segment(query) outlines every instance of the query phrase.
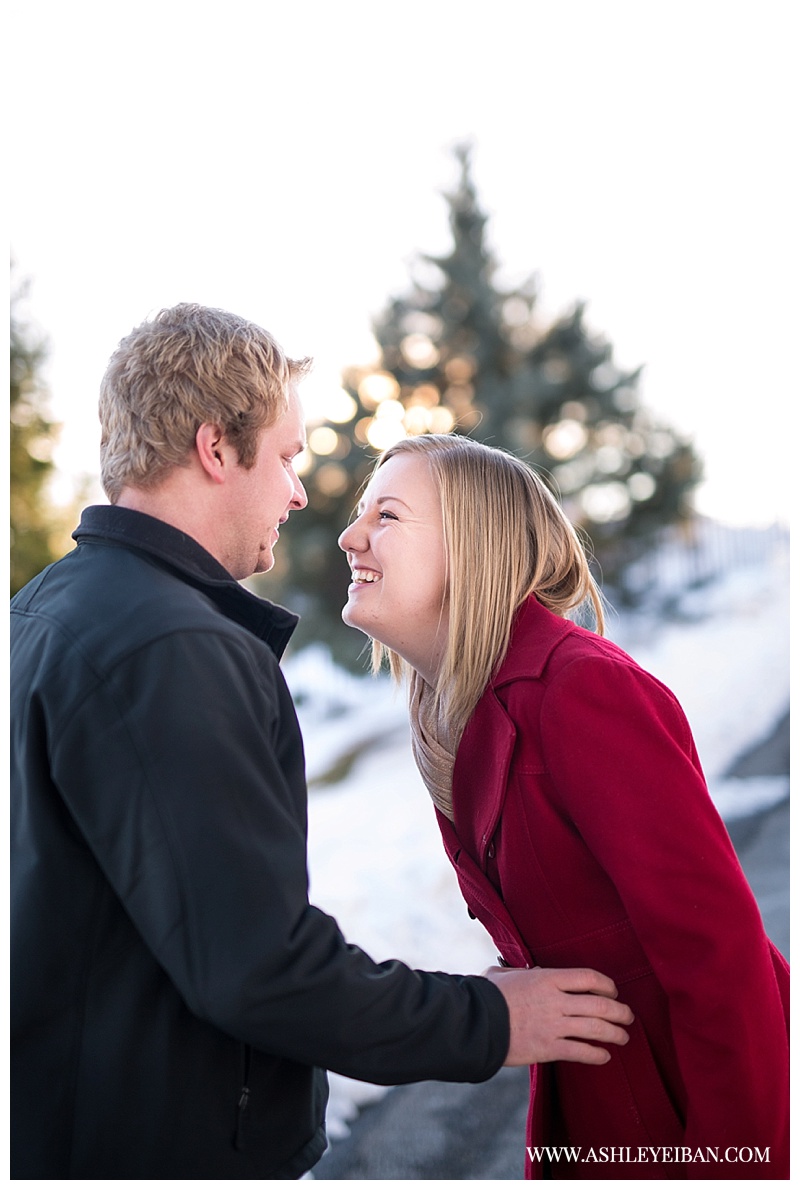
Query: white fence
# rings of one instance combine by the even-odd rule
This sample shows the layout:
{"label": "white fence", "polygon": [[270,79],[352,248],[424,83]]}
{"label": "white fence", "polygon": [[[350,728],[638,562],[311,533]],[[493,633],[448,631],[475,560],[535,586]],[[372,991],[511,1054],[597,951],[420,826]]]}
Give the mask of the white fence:
{"label": "white fence", "polygon": [[703,518],[698,518],[686,526],[663,529],[658,545],[625,570],[624,597],[634,604],[656,602],[661,606],[666,606],[683,592],[706,584],[733,570],[765,563],[778,551],[788,550],[789,532],[787,526],[778,523],[762,528],[731,526]]}

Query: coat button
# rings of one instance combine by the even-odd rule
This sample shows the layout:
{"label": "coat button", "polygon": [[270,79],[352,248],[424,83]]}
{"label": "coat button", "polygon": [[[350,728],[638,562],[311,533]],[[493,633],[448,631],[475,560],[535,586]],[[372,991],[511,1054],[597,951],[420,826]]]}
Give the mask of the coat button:
{"label": "coat button", "polygon": [[487,853],[488,857],[492,860],[495,856],[495,847],[493,843],[489,847]]}

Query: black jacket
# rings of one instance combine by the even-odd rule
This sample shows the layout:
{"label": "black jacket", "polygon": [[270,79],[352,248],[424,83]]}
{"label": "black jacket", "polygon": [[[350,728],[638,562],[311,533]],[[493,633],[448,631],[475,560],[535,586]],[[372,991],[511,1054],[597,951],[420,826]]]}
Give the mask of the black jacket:
{"label": "black jacket", "polygon": [[485,979],[415,972],[397,962],[377,963],[345,941],[333,919],[307,902],[306,793],[301,735],[278,660],[297,618],[247,592],[194,540],[159,521],[123,508],[87,508],[72,553],[34,579],[13,601],[11,666],[12,746],[12,1178],[296,1178],[324,1151],[325,1067],[362,1080],[392,1084],[431,1078],[481,1082],[500,1067],[508,1044],[508,1016],[502,994]]}

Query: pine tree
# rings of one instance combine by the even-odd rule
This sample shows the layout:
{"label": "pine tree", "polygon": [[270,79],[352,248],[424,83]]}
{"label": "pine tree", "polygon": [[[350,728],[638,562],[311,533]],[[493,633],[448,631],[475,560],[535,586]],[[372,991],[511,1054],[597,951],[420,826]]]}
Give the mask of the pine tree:
{"label": "pine tree", "polygon": [[340,613],[349,573],[336,542],[378,452],[406,434],[457,431],[519,455],[537,468],[558,495],[572,521],[588,535],[605,582],[623,583],[624,567],[649,546],[658,528],[690,516],[689,496],[700,477],[699,462],[690,444],[651,416],[641,404],[638,392],[640,370],[624,372],[614,363],[612,345],[588,329],[581,303],[548,326],[539,319],[535,278],[511,289],[496,284],[496,265],[486,243],[487,217],[480,207],[472,178],[469,148],[458,147],[459,183],[447,197],[452,245],[449,255],[420,257],[407,294],[393,298],[372,327],[381,353],[377,366],[345,372],[343,410],[310,434],[309,510],[290,521],[291,569],[283,579],[312,622],[310,630],[332,643],[340,658],[353,648],[341,636]]}
{"label": "pine tree", "polygon": [[23,319],[20,308],[26,292],[25,285],[12,283],[10,331],[10,540],[11,547],[10,582],[12,595],[56,557],[53,545],[54,519],[47,498],[47,487],[54,470],[51,453],[57,427],[47,414],[48,395],[40,376],[41,365],[46,357],[46,343]]}

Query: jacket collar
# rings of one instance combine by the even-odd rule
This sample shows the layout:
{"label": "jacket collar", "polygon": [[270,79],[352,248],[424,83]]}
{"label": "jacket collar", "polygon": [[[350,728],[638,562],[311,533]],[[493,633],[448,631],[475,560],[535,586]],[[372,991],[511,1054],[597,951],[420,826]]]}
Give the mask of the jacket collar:
{"label": "jacket collar", "polygon": [[109,505],[88,507],[83,511],[80,524],[72,535],[76,542],[91,541],[117,544],[147,555],[172,571],[195,588],[203,591],[219,608],[221,612],[260,638],[271,647],[276,656],[280,658],[299,620],[295,614],[280,606],[258,597],[237,582],[229,572],[193,538],[171,525],[138,511]]}
{"label": "jacket collar", "polygon": [[561,640],[576,628],[573,624],[543,607],[533,596],[521,606],[515,619],[506,656],[478,702],[464,732],[457,752],[453,778],[453,800],[454,826],[461,844],[485,872],[488,851],[497,826],[505,797],[511,760],[516,742],[516,727],[496,691],[516,680],[541,677],[550,655]]}
{"label": "jacket collar", "polygon": [[545,608],[535,597],[531,596],[520,607],[513,625],[506,657],[490,683],[491,688],[497,689],[510,682],[524,678],[540,678],[553,651],[563,638],[575,630],[575,625]]}

